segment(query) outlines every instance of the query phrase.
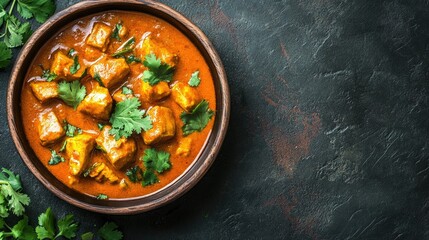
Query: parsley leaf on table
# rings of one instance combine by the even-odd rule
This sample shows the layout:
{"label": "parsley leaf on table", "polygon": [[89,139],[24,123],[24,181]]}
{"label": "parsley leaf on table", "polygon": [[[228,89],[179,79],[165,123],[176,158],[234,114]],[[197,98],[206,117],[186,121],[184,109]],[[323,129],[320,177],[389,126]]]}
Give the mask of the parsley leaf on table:
{"label": "parsley leaf on table", "polygon": [[10,171],[2,167],[2,172],[0,172],[0,197],[2,201],[1,206],[1,217],[5,217],[9,216],[8,211],[12,211],[16,216],[21,216],[25,210],[24,206],[28,206],[30,202],[30,198],[25,194],[21,192],[22,188],[21,181],[19,175],[16,175]]}
{"label": "parsley leaf on table", "polygon": [[115,136],[115,139],[118,140],[122,137],[128,138],[134,132],[139,133],[143,130],[146,131],[152,128],[152,123],[149,116],[143,117],[145,111],[141,110],[138,108],[141,104],[137,98],[133,97],[120,102],[116,104],[114,111],[109,120],[112,125],[112,129],[109,130],[109,133]]}
{"label": "parsley leaf on table", "polygon": [[174,71],[174,68],[167,64],[156,58],[155,54],[149,54],[148,56],[147,54],[143,63],[148,69],[143,72],[143,76],[142,77],[143,81],[147,82],[152,86],[160,82],[161,81],[170,82],[172,79]]}
{"label": "parsley leaf on table", "polygon": [[55,3],[55,1],[51,0],[20,0],[16,1],[18,2],[17,10],[21,16],[25,19],[30,19],[28,18],[34,17],[39,23],[43,23],[44,22],[54,13],[56,8]]}
{"label": "parsley leaf on table", "polygon": [[12,53],[11,49],[7,47],[7,46],[4,42],[0,42],[0,68],[3,68],[7,67],[10,63],[12,57]]}
{"label": "parsley leaf on table", "polygon": [[58,155],[56,151],[51,149],[50,152],[51,150],[51,157],[49,161],[48,162],[49,165],[55,165],[60,163],[61,162],[65,162],[65,160],[62,156]]}
{"label": "parsley leaf on table", "polygon": [[20,239],[29,240],[36,239],[37,236],[33,228],[28,223],[28,218],[27,216],[23,216],[25,217],[19,221],[18,222],[18,223],[13,226],[11,230],[11,233],[15,240],[16,239]]}
{"label": "parsley leaf on table", "polygon": [[16,17],[12,15],[7,17],[6,27],[6,31],[4,37],[4,41],[6,45],[10,48],[22,46],[28,38],[32,33],[31,28],[31,26],[29,22],[23,23],[20,22]]}
{"label": "parsley leaf on table", "polygon": [[85,86],[82,86],[78,80],[77,80],[70,83],[64,81],[59,83],[58,91],[59,95],[59,96],[67,105],[72,106],[75,110],[79,104],[84,98],[86,95],[86,90]]}
{"label": "parsley leaf on table", "polygon": [[191,87],[195,87],[199,86],[199,85],[201,81],[201,79],[199,77],[199,71],[194,71],[196,72],[192,73],[190,80],[189,79],[188,83]]}
{"label": "parsley leaf on table", "polygon": [[74,220],[74,218],[72,214],[68,214],[58,221],[57,225],[58,227],[59,232],[58,233],[55,237],[56,238],[60,236],[62,236],[68,239],[70,239],[76,236],[77,228],[78,230],[78,225]]}
{"label": "parsley leaf on table", "polygon": [[55,235],[55,221],[54,216],[51,210],[51,208],[48,208],[45,212],[39,215],[38,220],[38,225],[35,230],[36,230],[37,235],[38,239],[43,239],[47,238],[50,239],[54,239]]}
{"label": "parsley leaf on table", "polygon": [[170,160],[170,155],[168,152],[160,151],[155,150],[157,149],[149,148],[151,149],[146,149],[144,152],[143,160],[144,164],[147,169],[152,169],[158,172],[159,173],[161,173],[169,169],[170,169],[171,165]]}
{"label": "parsley leaf on table", "polygon": [[184,124],[182,127],[183,135],[186,135],[185,136],[197,131],[199,132],[203,130],[207,125],[209,121],[215,113],[208,107],[208,103],[206,100],[202,100],[193,110],[191,113],[183,112],[181,113],[180,117]]}
{"label": "parsley leaf on table", "polygon": [[123,233],[116,229],[119,227],[114,223],[112,222],[107,222],[98,230],[98,234],[102,239],[107,240],[121,240],[123,237]]}

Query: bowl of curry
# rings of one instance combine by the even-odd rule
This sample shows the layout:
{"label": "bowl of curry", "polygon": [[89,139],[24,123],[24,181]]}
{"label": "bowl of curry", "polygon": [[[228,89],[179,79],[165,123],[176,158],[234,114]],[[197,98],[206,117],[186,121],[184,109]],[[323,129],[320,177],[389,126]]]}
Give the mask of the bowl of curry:
{"label": "bowl of curry", "polygon": [[207,171],[215,159],[226,133],[229,117],[229,91],[225,72],[220,59],[209,40],[196,26],[183,16],[165,5],[151,1],[86,1],[72,6],[54,16],[34,33],[22,50],[12,71],[7,98],[8,123],[13,140],[24,162],[30,170],[49,190],[62,199],[76,206],[96,212],[112,214],[134,214],[150,210],[166,204],[181,196],[197,183]]}

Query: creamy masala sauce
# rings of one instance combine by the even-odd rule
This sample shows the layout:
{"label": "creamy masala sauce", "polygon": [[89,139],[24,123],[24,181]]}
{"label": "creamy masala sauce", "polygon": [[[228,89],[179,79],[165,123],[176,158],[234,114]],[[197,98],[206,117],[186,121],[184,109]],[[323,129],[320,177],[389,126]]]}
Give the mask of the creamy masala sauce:
{"label": "creamy masala sauce", "polygon": [[[186,36],[165,21],[150,15],[134,12],[110,11],[80,19],[67,26],[51,38],[39,51],[27,73],[21,96],[22,118],[26,136],[37,157],[55,177],[68,186],[80,192],[94,196],[104,194],[111,198],[125,198],[145,195],[160,189],[170,183],[185,171],[198,155],[211,131],[215,116],[211,118],[203,129],[184,136],[182,128],[184,124],[180,116],[184,112],[191,112],[194,107],[204,99],[212,110],[216,110],[214,85],[209,68],[200,52]],[[102,132],[111,126],[109,119],[120,101],[135,96],[141,103],[140,109],[147,111],[159,106],[164,108],[150,118],[156,131],[143,140],[143,134],[134,133],[128,138],[123,138],[117,141],[107,134],[103,140]],[[145,150],[149,148],[170,153],[171,168],[161,173],[154,172],[160,182],[143,186],[141,176],[133,183],[125,173],[130,167],[139,166],[144,172],[146,168],[142,160]],[[151,86],[142,80],[143,72],[149,69],[142,63],[148,54],[153,54],[164,63],[174,66],[174,73],[171,82],[161,82]],[[78,81],[87,89],[85,98],[75,109],[58,96],[58,83]],[[128,40],[133,37],[135,43],[131,45],[131,50],[120,56],[111,56]],[[67,123],[80,129],[71,137],[65,135],[65,131],[58,128],[58,124],[65,128]],[[52,149],[66,161],[55,164],[47,164],[52,157]],[[199,85],[191,87],[188,82],[196,70],[201,81]],[[46,76],[42,78],[43,70],[54,75],[53,80],[48,83]],[[139,58],[141,62],[127,62],[123,60],[132,55]],[[70,69],[76,58],[81,69],[75,71]],[[132,90],[132,94],[121,94],[124,86]],[[111,95],[99,98],[95,97],[97,91]],[[176,94],[177,99],[173,97],[176,84],[181,84]],[[103,164],[97,173],[93,163]],[[93,99],[85,99],[94,91]],[[118,23],[123,27],[115,33]],[[82,140],[82,134],[89,137]],[[114,38],[113,33],[121,39]],[[185,104],[192,100],[197,102]],[[101,130],[99,124],[105,125]],[[171,124],[175,125],[172,130]]]}

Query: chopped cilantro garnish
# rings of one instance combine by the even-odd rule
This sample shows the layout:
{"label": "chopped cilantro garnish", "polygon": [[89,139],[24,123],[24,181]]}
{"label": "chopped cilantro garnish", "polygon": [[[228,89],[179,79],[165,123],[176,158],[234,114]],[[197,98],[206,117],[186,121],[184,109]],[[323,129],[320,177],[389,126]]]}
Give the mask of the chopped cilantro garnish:
{"label": "chopped cilantro garnish", "polygon": [[160,181],[159,180],[157,176],[153,171],[154,170],[145,170],[143,174],[143,176],[142,185],[145,186],[151,185],[156,183]]}
{"label": "chopped cilantro garnish", "polygon": [[71,48],[68,53],[69,58],[70,57],[72,57],[76,54],[76,50],[72,48]]}
{"label": "chopped cilantro garnish", "polygon": [[101,193],[97,195],[96,198],[97,199],[101,200],[105,200],[109,198],[108,197],[106,194]]}
{"label": "chopped cilantro garnish", "polygon": [[190,80],[188,82],[189,85],[193,87],[195,87],[199,86],[199,85],[201,81],[201,79],[199,77],[199,71],[194,71],[196,72],[192,73]]}
{"label": "chopped cilantro garnish", "polygon": [[104,87],[104,85],[101,79],[101,77],[97,71],[96,73],[95,71],[93,79],[94,78],[100,85],[100,86]]}
{"label": "chopped cilantro garnish", "polygon": [[78,57],[76,54],[73,58],[73,62],[74,61],[72,66],[70,68],[70,73],[73,74],[77,73],[77,72],[80,68],[81,67],[78,61]]}
{"label": "chopped cilantro garnish", "polygon": [[161,173],[171,168],[170,158],[170,154],[168,152],[160,151],[155,150],[157,149],[149,148],[151,149],[146,149],[144,152],[143,160],[145,167],[149,170],[153,169],[159,173]]}
{"label": "chopped cilantro garnish", "polygon": [[66,148],[67,142],[67,140],[65,140],[62,145],[60,149],[59,148],[59,152],[63,152]]}
{"label": "chopped cilantro garnish", "polygon": [[113,57],[117,57],[124,56],[124,54],[125,54],[132,51],[135,43],[135,38],[133,37],[131,37],[120,46],[116,51],[116,52],[111,55]]}
{"label": "chopped cilantro garnish", "polygon": [[66,132],[66,136],[71,137],[73,137],[77,135],[77,134],[81,134],[82,132],[82,130],[81,129],[70,124],[66,121],[65,122],[66,124],[64,128]]}
{"label": "chopped cilantro garnish", "polygon": [[122,29],[122,27],[123,27],[121,22],[120,22],[115,25],[112,35],[111,36],[111,38],[117,39],[115,40],[120,41],[121,41],[120,34],[119,34]]}
{"label": "chopped cilantro garnish", "polygon": [[126,171],[126,175],[129,179],[132,182],[136,182],[141,180],[143,173],[142,169],[138,166],[134,166]]}
{"label": "chopped cilantro garnish", "polygon": [[44,69],[42,73],[42,74],[41,78],[45,79],[48,82],[50,82],[56,79],[57,77],[58,76],[54,73],[53,73],[48,69]]}
{"label": "chopped cilantro garnish", "polygon": [[203,130],[207,125],[209,121],[215,113],[208,107],[208,103],[206,100],[202,100],[193,110],[191,113],[183,112],[181,113],[180,117],[184,124],[182,127],[183,135],[186,135],[185,136],[197,131],[199,132]]}
{"label": "chopped cilantro garnish", "polygon": [[125,86],[122,88],[122,93],[126,95],[130,95],[133,94],[133,91],[129,88]]}
{"label": "chopped cilantro garnish", "polygon": [[148,55],[147,54],[143,63],[148,69],[143,72],[143,78],[142,76],[143,81],[147,82],[152,86],[160,82],[161,81],[170,82],[172,79],[174,68],[158,59],[156,57],[153,53]]}
{"label": "chopped cilantro garnish", "polygon": [[84,98],[86,95],[86,90],[85,86],[82,86],[78,80],[77,80],[70,83],[64,81],[59,83],[58,91],[59,95],[59,96],[67,105],[72,106],[75,110],[79,104]]}
{"label": "chopped cilantro garnish", "polygon": [[100,131],[104,128],[105,125],[101,123],[98,123],[97,126]]}
{"label": "chopped cilantro garnish", "polygon": [[141,59],[132,54],[126,57],[126,62],[129,64],[134,63],[132,62],[142,63]]}
{"label": "chopped cilantro garnish", "polygon": [[112,125],[112,129],[109,130],[109,133],[115,136],[115,139],[118,140],[122,137],[128,138],[133,132],[137,133],[141,133],[142,130],[146,131],[152,128],[152,123],[149,116],[143,117],[145,111],[139,109],[141,102],[136,98],[134,97],[117,103],[113,113],[110,118],[110,122]]}
{"label": "chopped cilantro garnish", "polygon": [[60,163],[61,162],[65,162],[65,160],[62,156],[58,155],[56,151],[52,149],[50,150],[51,152],[51,157],[48,162],[49,165],[55,165]]}

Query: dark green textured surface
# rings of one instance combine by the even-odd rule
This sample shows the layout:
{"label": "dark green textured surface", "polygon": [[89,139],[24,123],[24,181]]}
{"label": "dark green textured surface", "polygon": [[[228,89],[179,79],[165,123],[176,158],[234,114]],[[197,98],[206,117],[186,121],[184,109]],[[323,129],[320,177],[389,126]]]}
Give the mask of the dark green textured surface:
{"label": "dark green textured surface", "polygon": [[[92,229],[108,220],[117,221],[127,239],[392,239],[429,239],[429,179],[429,151],[427,142],[429,130],[428,90],[429,46],[429,2],[424,0],[406,1],[341,0],[227,1],[216,0],[172,1],[163,2],[185,15],[205,32],[218,51],[225,65],[231,89],[232,111],[230,126],[224,145],[213,167],[197,186],[176,202],[153,212],[131,216],[110,216],[91,213],[71,206],[55,197],[42,186],[26,168],[17,153],[8,132],[5,109],[6,90],[10,68],[0,74],[0,139],[0,164],[22,175],[25,190],[33,200],[28,212],[34,224],[38,214],[50,206],[58,216],[72,212],[81,223],[81,231]],[[58,1],[58,11],[78,1]]]}

